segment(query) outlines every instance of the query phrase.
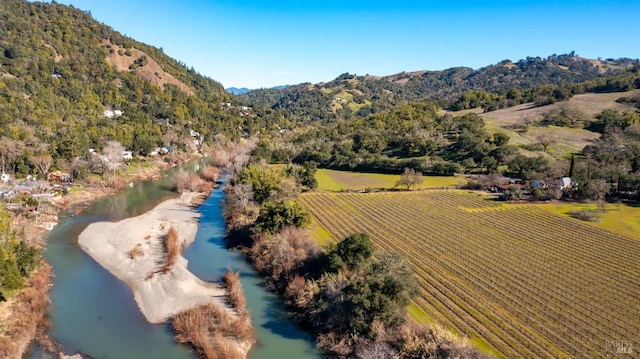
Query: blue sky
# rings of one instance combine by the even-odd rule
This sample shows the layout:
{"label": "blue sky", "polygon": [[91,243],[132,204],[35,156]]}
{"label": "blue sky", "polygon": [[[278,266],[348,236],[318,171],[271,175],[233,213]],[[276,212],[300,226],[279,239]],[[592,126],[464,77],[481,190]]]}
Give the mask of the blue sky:
{"label": "blue sky", "polygon": [[530,56],[546,56],[574,51],[580,56],[591,58],[640,58],[640,0],[587,1],[516,0],[506,1],[479,0],[449,1],[412,0],[406,1],[316,0],[278,1],[236,0],[57,0],[84,10],[89,10],[95,19],[132,38],[163,49],[165,53],[227,86],[255,88],[306,82],[327,82],[346,72],[361,75],[389,75],[403,71],[438,70],[458,66],[478,68],[508,59],[515,61]]}

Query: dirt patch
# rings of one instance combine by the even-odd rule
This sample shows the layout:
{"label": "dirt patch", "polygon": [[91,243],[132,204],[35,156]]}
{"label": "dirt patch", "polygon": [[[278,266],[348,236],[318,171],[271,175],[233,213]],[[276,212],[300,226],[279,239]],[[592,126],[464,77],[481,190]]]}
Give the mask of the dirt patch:
{"label": "dirt patch", "polygon": [[[106,40],[101,43],[107,49],[107,62],[113,66],[120,72],[132,71],[141,78],[148,81],[164,90],[165,85],[169,84],[177,86],[180,90],[189,95],[193,95],[193,90],[185,84],[170,74],[164,71],[158,63],[152,58],[142,51],[135,48],[126,49],[117,45],[113,44],[110,41]],[[136,67],[132,70],[130,68],[136,60],[140,59],[144,56],[147,60],[143,66]]]}
{"label": "dirt patch", "polygon": [[43,42],[43,45],[48,48],[52,50],[54,52],[54,56],[53,59],[56,63],[62,60],[63,58],[55,49],[52,45],[48,44]]}

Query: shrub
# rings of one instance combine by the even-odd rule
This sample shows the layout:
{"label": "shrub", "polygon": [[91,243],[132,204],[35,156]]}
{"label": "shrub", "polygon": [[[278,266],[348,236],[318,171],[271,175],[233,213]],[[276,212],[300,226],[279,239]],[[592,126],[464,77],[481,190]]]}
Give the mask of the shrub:
{"label": "shrub", "polygon": [[227,290],[227,295],[228,295],[230,304],[233,306],[240,315],[244,315],[248,314],[246,307],[246,299],[243,293],[242,287],[239,276],[238,272],[228,269],[222,277],[224,283]]}
{"label": "shrub", "polygon": [[192,173],[188,173],[181,170],[174,178],[174,190],[177,192],[183,192],[187,191],[196,192],[201,191],[203,186],[204,181],[197,175]]}
{"label": "shrub", "polygon": [[184,311],[176,315],[172,320],[171,325],[177,341],[182,344],[190,344],[198,353],[201,358],[215,359],[219,358],[244,359],[245,355],[238,348],[238,342],[244,342],[255,343],[255,335],[250,322],[247,318],[234,316],[228,311],[213,303],[208,303]]}
{"label": "shrub", "polygon": [[257,218],[255,222],[255,228],[257,232],[272,233],[278,232],[289,226],[303,227],[309,224],[311,219],[310,215],[307,209],[294,201],[287,201],[282,200],[278,201],[265,203],[260,210]]}
{"label": "shrub", "polygon": [[172,269],[176,262],[178,257],[181,253],[182,249],[179,239],[177,230],[171,226],[166,236],[164,236],[162,243],[165,255],[165,259],[162,267],[160,271],[162,274],[166,274]]}
{"label": "shrub", "polygon": [[568,212],[569,215],[577,219],[590,222],[599,222],[601,219],[601,215],[593,210],[587,209],[583,209],[581,210],[572,210]]}
{"label": "shrub", "polygon": [[221,172],[219,168],[212,166],[204,166],[200,172],[200,176],[203,180],[213,182],[217,181],[220,176]]}

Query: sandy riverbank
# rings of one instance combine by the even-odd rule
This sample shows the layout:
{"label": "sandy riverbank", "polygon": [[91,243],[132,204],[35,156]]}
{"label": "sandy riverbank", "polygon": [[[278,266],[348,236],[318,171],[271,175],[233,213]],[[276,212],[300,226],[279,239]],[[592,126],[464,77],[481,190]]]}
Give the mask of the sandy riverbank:
{"label": "sandy riverbank", "polygon": [[[176,229],[183,247],[187,247],[195,238],[200,214],[193,208],[192,201],[197,197],[192,193],[185,193],[178,199],[167,200],[145,214],[117,222],[100,222],[89,225],[79,236],[79,244],[83,250],[132,289],[136,301],[142,312],[150,323],[161,323],[181,311],[202,303],[214,302],[226,308],[225,291],[221,286],[203,281],[187,270],[187,260],[180,255],[171,270],[166,275],[159,272],[164,260],[162,240],[172,226]],[[137,255],[132,256],[132,249],[136,248]]]}

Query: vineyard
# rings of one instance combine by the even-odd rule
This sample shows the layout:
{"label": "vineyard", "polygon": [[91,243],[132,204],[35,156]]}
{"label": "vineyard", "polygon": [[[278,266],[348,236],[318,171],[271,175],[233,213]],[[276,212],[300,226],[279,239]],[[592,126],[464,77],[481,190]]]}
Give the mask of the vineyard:
{"label": "vineyard", "polygon": [[485,200],[476,195],[459,191],[422,191],[387,193],[306,193],[300,199],[321,225],[338,240],[354,232],[367,232],[378,248],[401,252],[409,261],[420,284],[421,292],[413,301],[430,317],[472,338],[479,338],[506,358],[549,358],[554,357],[587,358],[619,357],[615,343],[625,342],[635,347],[632,356],[636,354],[640,343],[640,242],[529,205],[512,205]]}

